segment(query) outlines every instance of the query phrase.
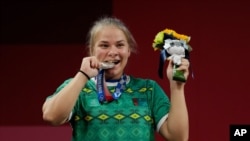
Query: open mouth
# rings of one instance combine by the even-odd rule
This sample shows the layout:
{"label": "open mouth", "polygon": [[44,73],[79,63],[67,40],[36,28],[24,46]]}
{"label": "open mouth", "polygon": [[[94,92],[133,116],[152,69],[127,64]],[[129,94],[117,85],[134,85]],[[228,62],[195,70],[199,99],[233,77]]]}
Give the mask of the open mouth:
{"label": "open mouth", "polygon": [[114,60],[116,61],[105,61],[101,63],[101,68],[104,69],[108,69],[112,68],[117,64],[121,62],[118,60]]}
{"label": "open mouth", "polygon": [[107,63],[111,64],[111,63],[116,65],[116,64],[120,63],[120,60],[115,60],[111,61],[105,61],[105,63]]}

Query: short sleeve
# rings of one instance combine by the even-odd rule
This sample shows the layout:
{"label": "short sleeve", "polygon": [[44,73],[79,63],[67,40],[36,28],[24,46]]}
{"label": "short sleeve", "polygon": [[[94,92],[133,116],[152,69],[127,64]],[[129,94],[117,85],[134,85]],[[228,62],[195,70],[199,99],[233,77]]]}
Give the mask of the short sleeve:
{"label": "short sleeve", "polygon": [[52,97],[58,93],[60,91],[67,85],[68,85],[68,84],[71,80],[72,78],[65,80],[56,90],[53,94],[47,97],[47,99]]}
{"label": "short sleeve", "polygon": [[170,106],[170,102],[168,97],[161,87],[157,83],[153,81],[154,82],[153,85],[153,96],[152,94],[153,100],[153,104],[152,109],[153,115],[155,122],[155,123],[158,127],[159,122],[164,118],[165,120],[169,112]]}

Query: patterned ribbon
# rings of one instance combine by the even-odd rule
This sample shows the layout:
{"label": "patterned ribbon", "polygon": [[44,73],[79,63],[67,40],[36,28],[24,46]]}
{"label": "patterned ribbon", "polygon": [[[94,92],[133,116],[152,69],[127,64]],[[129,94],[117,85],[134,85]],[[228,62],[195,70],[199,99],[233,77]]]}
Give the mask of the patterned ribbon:
{"label": "patterned ribbon", "polygon": [[98,76],[97,74],[97,86],[98,96],[98,100],[101,102],[105,102],[105,101],[109,102],[113,100],[117,100],[121,95],[125,88],[126,84],[127,76],[123,74],[121,78],[118,81],[117,85],[113,94],[110,93],[108,89],[105,80],[106,82],[105,77],[105,73],[104,69],[101,69],[99,72]]}

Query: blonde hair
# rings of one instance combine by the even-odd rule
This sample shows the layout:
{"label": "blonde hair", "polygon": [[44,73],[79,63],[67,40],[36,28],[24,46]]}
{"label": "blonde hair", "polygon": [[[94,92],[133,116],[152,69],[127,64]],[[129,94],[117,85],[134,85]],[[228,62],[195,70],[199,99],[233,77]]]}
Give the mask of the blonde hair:
{"label": "blonde hair", "polygon": [[129,46],[131,50],[131,52],[136,52],[137,44],[132,34],[129,30],[127,26],[119,19],[114,17],[101,17],[99,20],[95,21],[93,25],[90,29],[87,36],[87,43],[86,43],[90,53],[92,52],[95,40],[96,33],[100,30],[105,26],[114,26],[121,30],[124,34],[128,42]]}

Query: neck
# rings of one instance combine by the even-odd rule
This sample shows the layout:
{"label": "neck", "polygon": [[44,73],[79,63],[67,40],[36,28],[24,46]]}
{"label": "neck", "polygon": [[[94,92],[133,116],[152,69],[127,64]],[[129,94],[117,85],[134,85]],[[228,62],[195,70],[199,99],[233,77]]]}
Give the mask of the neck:
{"label": "neck", "polygon": [[117,82],[121,79],[106,79],[106,82]]}
{"label": "neck", "polygon": [[110,82],[115,81],[119,81],[123,74],[124,73],[122,73],[118,75],[117,75],[113,76],[115,75],[110,75],[107,73],[105,73],[105,77],[106,81],[112,81]]}

